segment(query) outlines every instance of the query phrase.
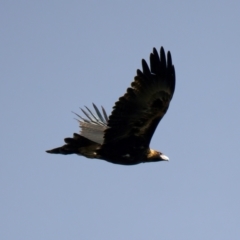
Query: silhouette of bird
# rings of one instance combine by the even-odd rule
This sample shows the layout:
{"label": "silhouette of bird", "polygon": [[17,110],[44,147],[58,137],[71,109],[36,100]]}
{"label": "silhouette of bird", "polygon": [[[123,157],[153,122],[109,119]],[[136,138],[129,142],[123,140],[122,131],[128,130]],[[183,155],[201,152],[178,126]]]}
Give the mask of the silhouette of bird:
{"label": "silhouette of bird", "polygon": [[80,134],[74,133],[72,138],[64,138],[66,144],[61,147],[59,147],[45,152],[56,154],[77,154],[88,158],[105,160],[114,164],[131,165],[147,162],[169,161],[168,157],[159,151],[150,149],[149,144],[158,124],[167,111],[175,89],[175,72],[171,57],[171,53],[169,51],[166,56],[162,46],[159,55],[155,47],[150,55],[150,69],[144,59],[142,61],[142,71],[138,69],[134,80],[123,96],[115,103],[111,115],[108,117],[103,107],[101,111],[93,104],[95,113],[88,108],[82,110],[85,117],[78,116],[81,130]]}

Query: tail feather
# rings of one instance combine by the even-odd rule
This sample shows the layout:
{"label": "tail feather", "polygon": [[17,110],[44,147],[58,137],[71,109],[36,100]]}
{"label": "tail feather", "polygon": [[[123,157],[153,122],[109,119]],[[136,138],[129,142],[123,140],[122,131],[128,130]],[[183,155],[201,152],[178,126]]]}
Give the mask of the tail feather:
{"label": "tail feather", "polygon": [[66,144],[61,147],[55,148],[51,150],[48,150],[45,152],[49,153],[56,154],[65,154],[63,155],[72,154],[81,154],[81,151],[89,148],[96,145],[97,144],[88,139],[78,134],[74,133],[73,138],[65,138],[64,140]]}

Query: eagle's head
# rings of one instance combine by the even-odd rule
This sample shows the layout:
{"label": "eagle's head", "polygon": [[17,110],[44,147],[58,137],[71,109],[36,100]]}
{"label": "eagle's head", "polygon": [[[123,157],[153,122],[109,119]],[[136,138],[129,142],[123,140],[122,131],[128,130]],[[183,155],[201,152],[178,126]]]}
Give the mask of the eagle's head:
{"label": "eagle's head", "polygon": [[154,160],[154,162],[157,161],[169,161],[169,158],[167,156],[160,152],[152,149],[150,149],[148,154],[147,157],[148,160],[153,162]]}

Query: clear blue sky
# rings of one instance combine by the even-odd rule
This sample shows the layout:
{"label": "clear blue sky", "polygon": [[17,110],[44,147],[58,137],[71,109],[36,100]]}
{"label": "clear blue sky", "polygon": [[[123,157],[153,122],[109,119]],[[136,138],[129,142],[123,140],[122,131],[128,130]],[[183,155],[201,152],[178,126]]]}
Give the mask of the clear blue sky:
{"label": "clear blue sky", "polygon": [[[240,239],[240,159],[239,155],[240,133],[240,26],[240,1],[233,1],[70,1],[0,1],[1,44],[0,65],[0,102],[1,106],[0,145],[0,239],[28,240],[77,239],[88,240],[105,239],[124,240],[128,239],[145,240],[209,240]],[[72,155],[66,156],[46,154],[45,150],[62,145],[63,139],[80,130],[71,111],[80,113],[79,107],[90,106],[92,102],[104,106],[109,114],[114,103],[127,89],[144,57],[149,63],[149,55],[153,47],[161,47],[171,51],[176,71],[177,81],[175,93],[168,112],[159,125],[150,146],[160,150],[169,157],[171,161],[133,166],[122,166]]]}

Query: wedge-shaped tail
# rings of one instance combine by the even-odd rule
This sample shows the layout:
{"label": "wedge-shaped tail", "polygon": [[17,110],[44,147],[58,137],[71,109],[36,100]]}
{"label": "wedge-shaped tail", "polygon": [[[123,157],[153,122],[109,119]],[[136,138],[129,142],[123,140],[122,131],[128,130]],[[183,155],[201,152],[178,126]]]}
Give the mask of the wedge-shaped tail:
{"label": "wedge-shaped tail", "polygon": [[96,150],[100,145],[78,134],[74,133],[73,136],[73,138],[65,138],[64,140],[66,144],[61,147],[56,148],[51,150],[46,151],[47,153],[60,154],[65,154],[63,155],[71,154],[75,154],[82,155],[89,158],[95,158],[96,156]]}

